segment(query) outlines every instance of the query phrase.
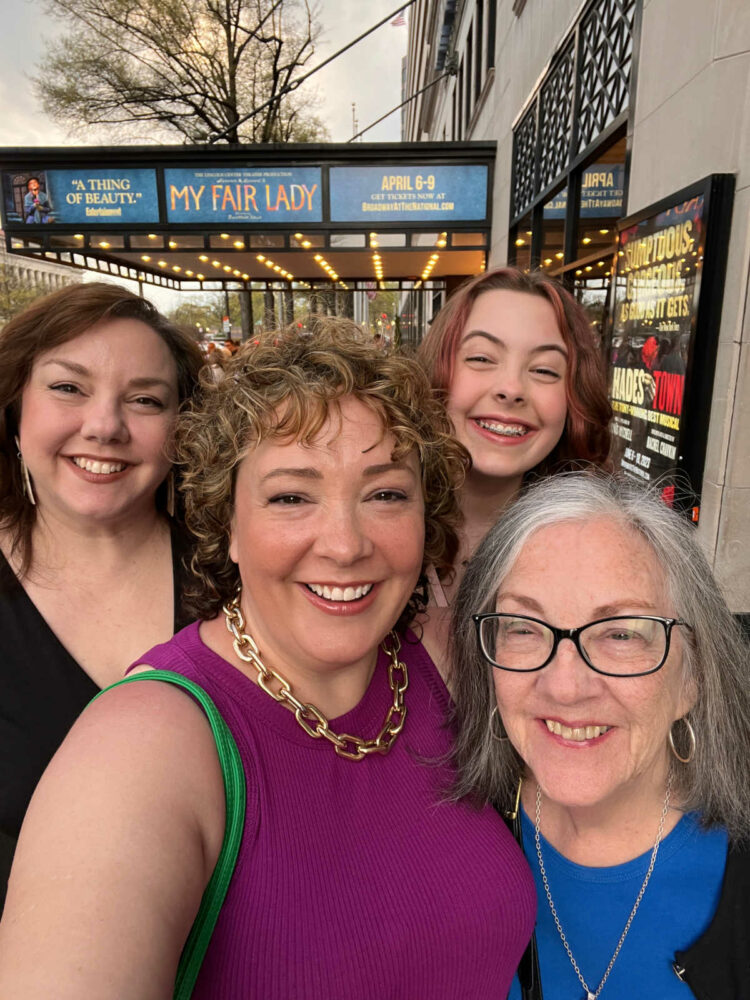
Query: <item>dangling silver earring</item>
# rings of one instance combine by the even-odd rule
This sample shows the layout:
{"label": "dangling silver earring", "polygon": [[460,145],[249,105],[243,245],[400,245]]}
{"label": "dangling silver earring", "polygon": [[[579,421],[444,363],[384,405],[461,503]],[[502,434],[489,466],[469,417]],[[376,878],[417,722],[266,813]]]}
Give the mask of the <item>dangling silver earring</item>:
{"label": "dangling silver earring", "polygon": [[31,482],[29,473],[20,449],[20,441],[17,435],[14,438],[17,449],[17,456],[20,462],[23,490],[30,503],[35,506],[36,501]]}
{"label": "dangling silver earring", "polygon": [[[495,706],[492,711],[489,718],[489,729],[492,740],[500,743],[508,741],[508,735],[504,728],[497,706]],[[498,731],[495,722],[496,718],[500,728]]]}
{"label": "dangling silver earring", "polygon": [[175,512],[175,481],[174,470],[171,468],[166,480],[166,509],[169,516],[174,518]]}
{"label": "dangling silver earring", "polygon": [[672,729],[675,723],[670,728],[668,735],[668,740],[670,748],[675,758],[680,762],[684,764],[688,764],[693,760],[696,750],[696,738],[694,730],[687,716],[675,721],[684,723],[687,734],[688,746],[687,756],[683,757],[677,750],[674,741]]}

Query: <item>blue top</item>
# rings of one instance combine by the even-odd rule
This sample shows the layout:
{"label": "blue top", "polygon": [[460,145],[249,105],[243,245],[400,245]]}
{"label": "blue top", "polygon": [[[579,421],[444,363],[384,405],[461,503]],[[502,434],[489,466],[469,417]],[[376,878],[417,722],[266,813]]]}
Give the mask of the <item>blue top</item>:
{"label": "blue top", "polygon": [[[690,947],[708,927],[718,904],[728,848],[728,836],[722,829],[701,830],[696,813],[686,814],[661,844],[652,877],[619,955],[601,994],[601,1000],[623,1000],[635,997],[684,1000],[693,996],[688,986],[679,980],[672,967],[676,951]],[[541,846],[552,898],[567,939],[583,976],[592,992],[596,992],[629,916],[650,862],[651,850],[629,862],[611,867],[586,867],[567,860],[541,836]],[[585,995],[554,924],[543,885],[535,849],[533,822],[523,813],[524,850],[535,877],[538,898],[537,935],[544,1000],[577,1000]],[[519,984],[515,978],[508,998],[520,1000]]]}

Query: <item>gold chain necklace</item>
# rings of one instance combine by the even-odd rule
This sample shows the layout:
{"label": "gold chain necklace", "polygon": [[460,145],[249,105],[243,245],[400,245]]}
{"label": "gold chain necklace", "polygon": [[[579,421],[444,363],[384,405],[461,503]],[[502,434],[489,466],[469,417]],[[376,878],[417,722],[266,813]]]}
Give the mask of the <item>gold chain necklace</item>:
{"label": "gold chain necklace", "polygon": [[595,992],[588,986],[575,959],[563,929],[553,901],[541,850],[540,835],[541,789],[537,782],[535,820],[535,844],[538,862],[548,904],[560,938],[577,977],[585,992],[583,1000],[598,1000],[617,959],[642,900],[653,872],[663,833],[664,825],[669,807],[673,777],[673,773],[670,768],[663,806],[656,837],[646,874],[622,933],[604,974]]}
{"label": "gold chain necklace", "polygon": [[245,623],[240,606],[240,591],[223,607],[227,628],[232,636],[235,653],[240,659],[251,664],[257,672],[257,683],[268,695],[292,711],[299,725],[310,736],[316,739],[323,737],[331,743],[339,756],[352,760],[361,760],[372,753],[387,754],[404,726],[407,710],[404,701],[404,694],[408,686],[408,673],[405,663],[398,658],[400,640],[394,632],[389,633],[390,646],[383,642],[382,647],[390,659],[388,666],[388,679],[393,698],[377,738],[369,740],[346,733],[337,734],[330,729],[328,720],[314,705],[303,703],[294,695],[290,684],[283,676],[262,662],[259,649],[253,638],[244,631]]}

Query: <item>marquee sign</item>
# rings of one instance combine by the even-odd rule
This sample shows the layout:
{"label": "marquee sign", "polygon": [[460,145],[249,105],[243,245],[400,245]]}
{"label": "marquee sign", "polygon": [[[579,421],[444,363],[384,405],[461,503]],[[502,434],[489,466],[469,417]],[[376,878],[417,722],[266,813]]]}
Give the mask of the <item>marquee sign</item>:
{"label": "marquee sign", "polygon": [[470,221],[484,221],[487,217],[488,169],[486,165],[437,166],[426,164],[421,166],[374,166],[332,167],[330,171],[330,217],[333,222],[433,222],[438,226],[455,220]]}
{"label": "marquee sign", "polygon": [[303,168],[165,169],[164,174],[167,220],[174,223],[207,222],[265,222],[269,223],[290,222],[299,224],[322,221],[322,184],[320,168],[307,167]]}
{"label": "marquee sign", "polygon": [[48,225],[58,223],[85,224],[141,223],[158,222],[159,218],[156,171],[152,169],[117,169],[85,168],[79,169],[5,172],[2,177],[3,200],[6,227],[10,228],[15,224],[41,224]]}
{"label": "marquee sign", "polygon": [[392,163],[385,166],[303,166],[217,165],[120,169],[83,166],[72,169],[50,169],[29,163],[22,168],[2,171],[2,198],[4,226],[9,231],[31,225],[64,225],[171,224],[293,226],[326,223],[348,224],[421,223],[441,228],[448,223],[488,223],[489,166],[485,163],[450,165]]}

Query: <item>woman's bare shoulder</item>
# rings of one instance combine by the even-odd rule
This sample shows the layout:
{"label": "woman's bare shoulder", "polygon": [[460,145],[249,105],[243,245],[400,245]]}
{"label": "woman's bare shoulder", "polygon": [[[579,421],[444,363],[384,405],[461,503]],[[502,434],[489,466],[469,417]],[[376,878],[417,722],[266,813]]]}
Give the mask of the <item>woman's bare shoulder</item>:
{"label": "woman's bare shoulder", "polygon": [[0,995],[18,997],[52,995],[64,1000],[82,996],[117,995],[143,1000],[169,995],[179,955],[219,852],[224,829],[224,793],[220,767],[209,725],[196,703],[182,691],[165,683],[144,680],[105,691],[79,718],[39,783],[22,828],[0,933]]}
{"label": "woman's bare shoulder", "polygon": [[[143,662],[134,671],[138,679],[106,689],[87,707],[78,719],[50,765],[50,772],[57,774],[61,768],[99,766],[88,756],[93,744],[110,757],[108,763],[125,777],[133,771],[134,756],[147,757],[153,765],[147,774],[139,773],[140,779],[158,781],[172,761],[184,760],[185,748],[189,746],[193,765],[199,765],[205,758],[214,759],[216,755],[214,740],[204,712],[193,698],[176,684],[148,678],[151,667]],[[130,747],[132,755],[120,756],[123,743]],[[159,761],[152,757],[158,749]]]}

